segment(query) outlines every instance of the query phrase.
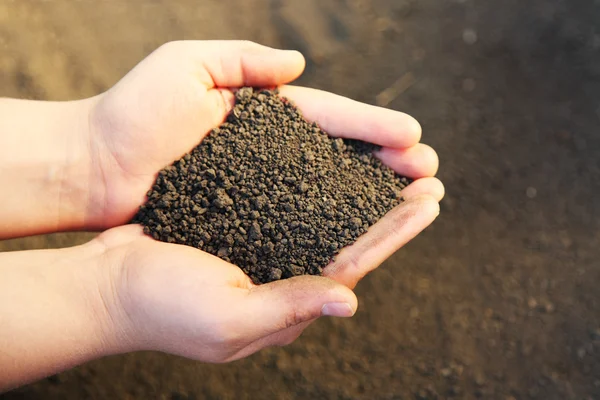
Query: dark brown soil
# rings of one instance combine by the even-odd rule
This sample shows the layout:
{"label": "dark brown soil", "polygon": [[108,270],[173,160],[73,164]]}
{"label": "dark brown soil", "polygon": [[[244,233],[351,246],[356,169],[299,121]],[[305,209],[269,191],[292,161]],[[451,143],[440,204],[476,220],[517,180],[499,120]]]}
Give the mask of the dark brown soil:
{"label": "dark brown soil", "polygon": [[305,274],[318,275],[341,249],[351,244],[388,211],[402,201],[400,191],[410,182],[407,178],[398,176],[374,156],[375,146],[359,141],[331,138],[315,124],[307,122],[292,103],[279,97],[276,91],[244,88],[237,92],[235,106],[224,124],[214,130],[191,152],[160,172],[145,204],[133,220],[144,225],[144,232],[161,241],[193,246],[217,256],[238,266],[258,284]]}
{"label": "dark brown soil", "polygon": [[[156,353],[138,353],[99,360],[2,396],[2,400],[156,399],[283,400],[291,399],[412,400],[416,399],[555,400],[600,400],[600,247],[600,137],[598,133],[600,97],[599,4],[594,0],[514,0],[492,1],[458,0],[166,0],[142,1],[0,0],[0,95],[63,100],[95,95],[109,88],[147,54],[165,41],[179,39],[251,39],[271,46],[299,49],[308,57],[308,68],[299,83],[410,113],[423,125],[423,139],[440,153],[440,175],[448,191],[435,224],[357,285],[359,310],[351,320],[318,320],[292,346],[270,349],[229,365],[210,365]],[[0,243],[3,250],[67,246],[87,240],[90,235],[54,235]]]}

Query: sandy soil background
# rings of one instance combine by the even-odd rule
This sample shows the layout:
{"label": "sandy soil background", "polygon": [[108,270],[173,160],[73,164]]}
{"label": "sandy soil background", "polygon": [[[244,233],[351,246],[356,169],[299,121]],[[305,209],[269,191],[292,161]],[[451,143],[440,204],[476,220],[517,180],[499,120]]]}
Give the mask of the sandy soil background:
{"label": "sandy soil background", "polygon": [[[147,54],[166,41],[177,39],[249,39],[273,46],[298,49],[308,57],[308,68],[300,83],[411,113],[423,123],[424,141],[438,149],[442,161],[439,175],[448,188],[439,221],[359,285],[360,312],[350,321],[324,320],[312,326],[296,343],[284,349],[272,349],[228,365],[207,365],[156,353],[133,354],[100,360],[2,396],[2,400],[25,399],[464,399],[600,399],[600,249],[600,136],[598,132],[600,113],[600,4],[593,0],[504,0],[500,2],[465,0],[308,0],[184,1],[0,0],[0,96],[61,100],[90,96],[106,90]],[[91,235],[65,234],[0,242],[1,250],[66,246],[86,240]]]}

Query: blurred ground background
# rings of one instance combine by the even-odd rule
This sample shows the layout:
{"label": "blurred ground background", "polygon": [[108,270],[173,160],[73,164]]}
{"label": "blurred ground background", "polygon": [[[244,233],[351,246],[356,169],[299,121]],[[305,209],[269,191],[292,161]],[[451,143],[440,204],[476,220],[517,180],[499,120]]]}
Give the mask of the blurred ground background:
{"label": "blurred ground background", "polygon": [[[135,354],[100,360],[0,397],[4,399],[422,399],[600,399],[600,249],[600,136],[598,131],[600,114],[600,3],[594,0],[495,0],[306,0],[184,1],[0,0],[0,95],[55,100],[80,98],[103,92],[157,46],[172,39],[248,39],[274,46],[301,50],[308,58],[308,68],[300,83],[408,112],[422,121],[425,142],[434,146],[441,156],[440,176],[449,191],[437,222],[358,286],[359,313],[350,321],[325,320],[314,325],[291,347],[269,350],[230,365],[207,365],[155,353]],[[68,234],[0,243],[1,249],[68,246],[90,236]]]}

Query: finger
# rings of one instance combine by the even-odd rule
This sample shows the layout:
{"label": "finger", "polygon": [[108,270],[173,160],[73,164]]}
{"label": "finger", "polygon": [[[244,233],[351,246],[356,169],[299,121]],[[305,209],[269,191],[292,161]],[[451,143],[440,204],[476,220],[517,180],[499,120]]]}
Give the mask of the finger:
{"label": "finger", "polygon": [[344,97],[313,89],[291,86],[282,86],[280,90],[281,95],[292,101],[309,121],[318,123],[324,130],[332,136],[356,139],[394,148],[405,148],[413,146],[419,142],[421,135],[421,128],[418,122],[412,117],[403,113],[358,102]]}
{"label": "finger", "polygon": [[427,178],[422,178],[415,181],[401,191],[400,195],[406,199],[412,198],[421,195],[428,195],[434,198],[438,202],[442,200],[445,194],[445,190],[444,186],[440,180],[434,177],[425,177]]}
{"label": "finger", "polygon": [[412,147],[404,149],[383,148],[374,154],[386,165],[399,174],[415,179],[425,177],[430,177],[435,175],[439,166],[439,160],[436,152],[430,146],[423,144],[418,144]]}
{"label": "finger", "polygon": [[324,275],[352,288],[368,273],[376,268],[390,256],[433,222],[439,213],[439,205],[434,198],[428,195],[422,195],[408,200],[392,210],[373,226],[352,245],[342,250],[333,263],[324,269]]}
{"label": "finger", "polygon": [[[243,303],[243,315],[238,328],[251,333],[250,337],[260,338],[268,336],[322,316],[351,317],[357,309],[357,300],[355,294],[348,288],[328,278],[311,276],[300,276],[254,287],[250,289],[249,294]],[[279,344],[275,342],[270,345]]]}
{"label": "finger", "polygon": [[168,53],[163,57],[171,57],[176,63],[191,59],[197,71],[197,75],[207,88],[220,88],[251,86],[276,86],[290,82],[300,76],[305,66],[305,60],[301,53],[291,50],[279,50],[246,41],[180,41],[169,43],[163,46],[161,53]]}

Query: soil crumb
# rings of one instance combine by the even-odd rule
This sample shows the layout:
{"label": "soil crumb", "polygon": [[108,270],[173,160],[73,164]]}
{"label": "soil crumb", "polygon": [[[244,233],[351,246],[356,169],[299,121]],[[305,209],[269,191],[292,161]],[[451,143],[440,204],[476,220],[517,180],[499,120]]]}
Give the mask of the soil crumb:
{"label": "soil crumb", "polygon": [[257,284],[304,274],[319,275],[341,249],[351,244],[388,211],[401,202],[400,191],[411,182],[384,165],[372,154],[378,147],[364,142],[330,137],[317,124],[306,121],[296,107],[288,100],[280,97],[278,91],[243,88],[236,93],[236,104],[225,123],[215,129],[192,151],[160,172],[154,185],[147,195],[146,201],[132,221],[143,225],[145,233],[160,241],[192,246],[217,256],[240,267]]}

